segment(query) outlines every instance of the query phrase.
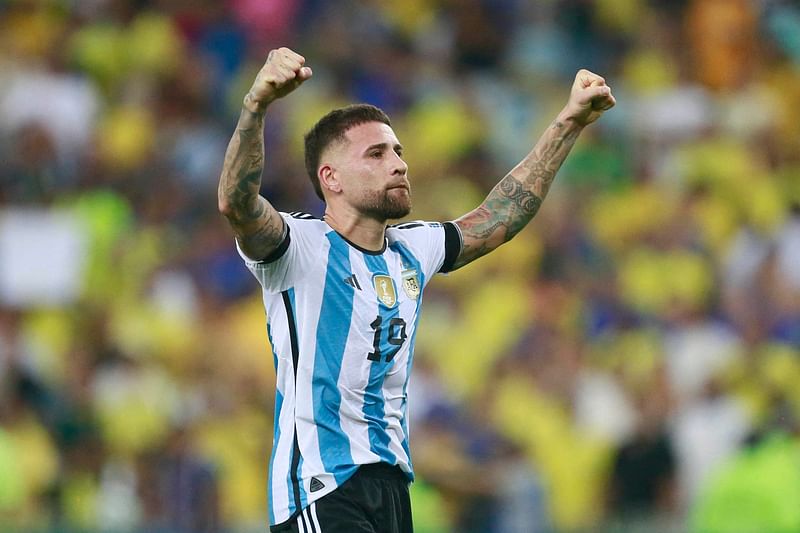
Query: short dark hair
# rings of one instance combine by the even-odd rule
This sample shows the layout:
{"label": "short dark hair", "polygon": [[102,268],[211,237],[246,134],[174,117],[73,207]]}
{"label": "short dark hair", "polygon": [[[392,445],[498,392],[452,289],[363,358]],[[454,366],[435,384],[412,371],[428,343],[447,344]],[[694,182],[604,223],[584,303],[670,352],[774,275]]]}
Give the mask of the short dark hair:
{"label": "short dark hair", "polygon": [[341,141],[345,139],[345,134],[351,127],[370,122],[380,122],[392,126],[388,117],[379,107],[368,104],[353,104],[330,112],[321,118],[304,137],[305,145],[305,164],[307,172],[317,195],[324,201],[322,190],[317,173],[321,155],[326,148],[334,141]]}

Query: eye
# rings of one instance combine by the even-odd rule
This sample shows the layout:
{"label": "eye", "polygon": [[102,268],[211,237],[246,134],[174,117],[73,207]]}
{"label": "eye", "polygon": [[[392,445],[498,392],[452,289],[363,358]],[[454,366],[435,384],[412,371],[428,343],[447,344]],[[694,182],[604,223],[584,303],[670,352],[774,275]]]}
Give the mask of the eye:
{"label": "eye", "polygon": [[382,156],[382,152],[379,150],[377,150],[372,152],[368,155],[373,158],[381,158]]}

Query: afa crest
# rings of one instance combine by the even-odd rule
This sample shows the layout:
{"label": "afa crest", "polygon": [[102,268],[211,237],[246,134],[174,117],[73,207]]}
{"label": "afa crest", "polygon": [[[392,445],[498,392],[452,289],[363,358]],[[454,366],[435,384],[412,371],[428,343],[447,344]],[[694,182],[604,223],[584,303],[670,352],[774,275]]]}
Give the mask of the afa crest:
{"label": "afa crest", "polygon": [[403,290],[410,299],[416,300],[419,296],[421,290],[420,287],[417,272],[415,269],[408,269],[401,272]]}

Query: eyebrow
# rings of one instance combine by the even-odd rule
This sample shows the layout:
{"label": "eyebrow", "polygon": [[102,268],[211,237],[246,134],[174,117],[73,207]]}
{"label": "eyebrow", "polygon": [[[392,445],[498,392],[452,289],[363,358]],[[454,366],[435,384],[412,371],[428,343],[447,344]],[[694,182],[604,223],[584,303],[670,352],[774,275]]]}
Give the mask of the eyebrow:
{"label": "eyebrow", "polygon": [[[364,152],[367,153],[375,149],[378,149],[382,151],[386,150],[388,146],[388,143],[377,143],[370,146],[366,148]],[[393,146],[393,149],[403,151],[403,146],[398,143]]]}

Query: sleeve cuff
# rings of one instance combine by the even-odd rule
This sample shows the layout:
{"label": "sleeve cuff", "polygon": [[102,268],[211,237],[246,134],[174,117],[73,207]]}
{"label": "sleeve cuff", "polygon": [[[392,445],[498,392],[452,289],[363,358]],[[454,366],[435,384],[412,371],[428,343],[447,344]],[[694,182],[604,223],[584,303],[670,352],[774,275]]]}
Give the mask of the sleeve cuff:
{"label": "sleeve cuff", "polygon": [[266,265],[274,262],[280,259],[285,254],[289,247],[290,241],[290,231],[289,224],[284,221],[284,235],[282,240],[278,247],[265,257],[259,260],[252,260],[253,263],[257,265]]}
{"label": "sleeve cuff", "polygon": [[443,225],[445,233],[445,257],[442,266],[438,272],[445,273],[452,271],[455,263],[462,250],[463,241],[460,229],[454,222],[445,222]]}

